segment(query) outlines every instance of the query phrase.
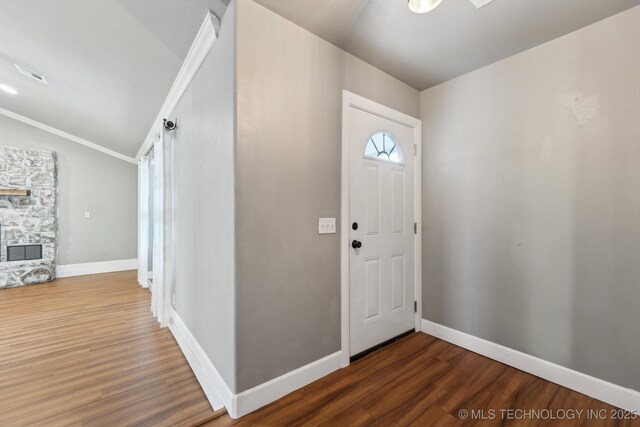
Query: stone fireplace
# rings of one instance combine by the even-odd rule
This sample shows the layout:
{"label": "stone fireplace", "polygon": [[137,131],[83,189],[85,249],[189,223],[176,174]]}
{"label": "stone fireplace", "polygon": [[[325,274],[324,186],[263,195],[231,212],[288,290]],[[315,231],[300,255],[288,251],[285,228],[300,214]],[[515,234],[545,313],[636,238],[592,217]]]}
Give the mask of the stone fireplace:
{"label": "stone fireplace", "polygon": [[56,153],[47,151],[27,150],[9,147],[0,147],[0,288],[14,287],[51,281],[55,278],[57,223],[57,176]]}

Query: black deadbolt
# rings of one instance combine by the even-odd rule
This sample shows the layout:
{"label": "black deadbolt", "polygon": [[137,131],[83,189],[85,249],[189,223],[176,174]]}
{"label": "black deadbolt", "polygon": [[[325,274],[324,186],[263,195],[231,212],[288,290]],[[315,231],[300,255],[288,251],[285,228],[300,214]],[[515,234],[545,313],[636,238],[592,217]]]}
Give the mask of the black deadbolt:
{"label": "black deadbolt", "polygon": [[358,228],[358,224],[357,222],[353,222],[352,227],[353,230],[357,230]]}
{"label": "black deadbolt", "polygon": [[353,249],[358,249],[362,247],[362,242],[361,242],[357,240],[353,240],[351,245]]}

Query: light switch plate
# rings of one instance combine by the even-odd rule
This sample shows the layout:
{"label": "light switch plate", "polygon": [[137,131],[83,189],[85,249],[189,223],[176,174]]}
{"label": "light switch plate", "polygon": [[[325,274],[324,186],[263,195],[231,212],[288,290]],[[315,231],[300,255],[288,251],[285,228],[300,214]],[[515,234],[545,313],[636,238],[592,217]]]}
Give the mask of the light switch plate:
{"label": "light switch plate", "polygon": [[319,234],[335,234],[336,232],[336,218],[319,218]]}
{"label": "light switch plate", "polygon": [[89,212],[85,212],[84,215],[84,217],[88,219],[91,218],[91,213]]}

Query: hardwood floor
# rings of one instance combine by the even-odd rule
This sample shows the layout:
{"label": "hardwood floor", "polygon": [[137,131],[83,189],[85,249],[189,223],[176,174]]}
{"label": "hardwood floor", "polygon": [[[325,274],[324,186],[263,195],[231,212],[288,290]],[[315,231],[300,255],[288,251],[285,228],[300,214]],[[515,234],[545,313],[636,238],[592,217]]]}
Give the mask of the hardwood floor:
{"label": "hardwood floor", "polygon": [[[150,314],[150,293],[138,286],[134,271],[57,280],[53,283],[0,291],[0,426],[182,426],[205,425],[212,427],[236,425],[283,426],[301,425],[348,426],[446,426],[493,425],[640,426],[640,420],[615,421],[610,418],[613,407],[424,334],[413,334],[358,361],[239,420],[233,420],[225,414],[214,413],[169,330],[160,328]],[[572,410],[577,420],[504,419],[500,409],[547,409],[557,416],[560,410]],[[459,419],[460,410],[484,410],[485,420]],[[524,413],[511,413],[511,417],[524,417]]]}
{"label": "hardwood floor", "polygon": [[0,426],[57,426],[80,425],[113,426],[185,426],[198,424],[214,415],[213,411],[186,361],[168,329],[161,329],[150,313],[150,293],[138,285],[134,271],[56,280],[51,284],[37,285],[14,289],[0,290]]}
{"label": "hardwood floor", "polygon": [[[611,419],[611,406],[427,335],[417,332],[360,360],[239,420],[233,420],[226,414],[206,424],[210,427],[223,426],[293,426],[302,425],[325,426],[465,426],[477,425],[552,426],[639,426],[640,421],[615,421]],[[552,409],[557,418],[565,417],[559,410],[572,410],[576,420],[554,420],[524,419],[525,413],[500,413],[500,409]],[[484,418],[490,418],[493,410],[495,419],[472,420],[471,410],[484,410]],[[536,414],[532,412],[527,418],[548,418],[552,412]],[[468,411],[469,418],[463,421],[458,415],[463,410]],[[596,420],[596,416],[601,417],[608,419]]]}

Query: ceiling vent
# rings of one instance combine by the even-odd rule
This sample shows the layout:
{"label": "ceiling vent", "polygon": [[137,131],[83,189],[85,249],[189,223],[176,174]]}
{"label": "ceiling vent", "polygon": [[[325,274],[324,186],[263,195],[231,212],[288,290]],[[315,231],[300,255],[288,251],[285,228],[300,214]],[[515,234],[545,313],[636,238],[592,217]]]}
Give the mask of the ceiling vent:
{"label": "ceiling vent", "polygon": [[479,9],[484,6],[485,6],[495,0],[470,0],[474,5],[475,7]]}
{"label": "ceiling vent", "polygon": [[42,75],[26,68],[17,64],[14,64],[18,71],[20,73],[26,76],[36,80],[46,85],[48,83],[47,82],[46,78]]}

